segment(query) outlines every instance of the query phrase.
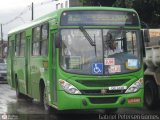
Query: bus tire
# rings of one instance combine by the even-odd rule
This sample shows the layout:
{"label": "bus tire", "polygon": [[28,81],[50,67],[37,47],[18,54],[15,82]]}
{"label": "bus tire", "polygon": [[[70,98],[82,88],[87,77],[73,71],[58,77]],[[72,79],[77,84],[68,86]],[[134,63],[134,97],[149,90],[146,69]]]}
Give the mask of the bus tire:
{"label": "bus tire", "polygon": [[48,105],[47,91],[45,85],[43,90],[42,91],[42,95],[41,93],[42,97],[42,100],[44,108],[47,113],[51,113],[52,108]]}
{"label": "bus tire", "polygon": [[18,99],[25,98],[25,95],[19,92],[19,88],[18,79],[16,76],[15,80],[16,84],[16,96]]}
{"label": "bus tire", "polygon": [[158,97],[158,91],[157,86],[154,80],[154,78],[149,77],[145,80],[145,84],[144,89],[145,87],[144,92],[144,103],[147,108],[151,110],[156,108],[157,107]]}

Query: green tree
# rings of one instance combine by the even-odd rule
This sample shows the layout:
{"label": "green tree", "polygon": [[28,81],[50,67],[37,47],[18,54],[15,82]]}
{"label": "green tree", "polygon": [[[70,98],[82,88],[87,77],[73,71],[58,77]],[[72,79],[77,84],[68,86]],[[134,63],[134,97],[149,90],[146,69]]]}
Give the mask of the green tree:
{"label": "green tree", "polygon": [[141,21],[145,22],[146,23],[151,27],[158,27],[160,22],[159,23],[160,19],[160,0],[116,0],[116,1],[113,5],[113,6],[118,7],[131,8],[135,9],[138,13],[140,17]]}
{"label": "green tree", "polygon": [[91,0],[80,0],[80,1],[83,5],[84,6],[92,6],[93,5],[93,1]]}
{"label": "green tree", "polygon": [[141,21],[142,21],[146,23],[151,27],[159,27],[160,25],[160,0],[80,0],[83,4],[85,6],[111,6],[116,7],[131,8],[135,9],[138,13],[140,17]]}
{"label": "green tree", "polygon": [[112,6],[112,4],[117,0],[78,0],[82,3],[83,3],[84,6]]}

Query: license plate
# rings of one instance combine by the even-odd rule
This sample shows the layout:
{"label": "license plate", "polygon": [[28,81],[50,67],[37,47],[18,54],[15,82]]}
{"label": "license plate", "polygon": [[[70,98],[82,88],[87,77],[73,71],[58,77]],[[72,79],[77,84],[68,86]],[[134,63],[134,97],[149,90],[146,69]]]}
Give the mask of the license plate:
{"label": "license plate", "polygon": [[109,90],[126,90],[127,88],[127,86],[113,86],[109,87]]}
{"label": "license plate", "polygon": [[137,103],[141,102],[141,98],[128,98],[128,103]]}

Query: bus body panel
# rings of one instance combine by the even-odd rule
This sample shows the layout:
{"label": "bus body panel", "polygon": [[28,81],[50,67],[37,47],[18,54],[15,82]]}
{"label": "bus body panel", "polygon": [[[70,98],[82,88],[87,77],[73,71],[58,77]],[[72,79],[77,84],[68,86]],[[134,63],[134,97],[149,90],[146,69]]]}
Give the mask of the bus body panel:
{"label": "bus body panel", "polygon": [[49,36],[50,40],[50,44],[49,49],[51,54],[49,55],[50,57],[49,62],[50,66],[48,66],[49,72],[49,90],[50,94],[49,99],[50,104],[58,105],[57,104],[57,76],[56,71],[57,71],[56,67],[57,68],[56,60],[57,56],[56,58],[57,53],[56,55],[55,39],[56,34],[54,34],[58,32],[57,31],[56,29],[52,29],[51,27],[50,34],[50,38]]}
{"label": "bus body panel", "polygon": [[25,79],[26,81],[25,76],[26,76],[25,73],[25,66],[26,62],[25,64],[25,58],[23,57],[20,58],[19,56],[19,58],[15,56],[14,61],[14,67],[15,75],[16,75],[15,79],[17,79],[19,89],[21,93],[26,94],[27,94],[26,89],[26,82]]}
{"label": "bus body panel", "polygon": [[[134,107],[143,107],[144,103],[143,102],[143,96],[142,96],[144,93],[143,89],[140,89],[138,92],[130,94],[114,95],[95,96],[77,95],[78,96],[68,94],[63,91],[58,91],[58,108],[59,110],[74,109],[98,109],[113,108],[117,108]],[[107,98],[109,98],[112,97],[114,98],[118,97],[117,101],[113,103],[104,103],[102,100],[103,103],[91,103],[91,100],[90,102],[89,98],[93,99],[96,98],[100,100],[101,98],[105,98],[107,102]],[[140,102],[136,103],[128,103],[128,98],[137,98],[137,97],[141,99]],[[86,101],[87,103],[87,105],[85,105],[84,106],[83,101]]]}

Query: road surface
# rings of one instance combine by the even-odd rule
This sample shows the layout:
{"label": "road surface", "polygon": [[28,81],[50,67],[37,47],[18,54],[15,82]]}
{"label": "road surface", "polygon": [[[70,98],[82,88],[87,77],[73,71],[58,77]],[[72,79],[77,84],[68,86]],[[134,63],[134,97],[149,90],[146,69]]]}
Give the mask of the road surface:
{"label": "road surface", "polygon": [[[129,119],[136,119],[134,118],[143,119],[148,117],[152,120],[153,119],[160,119],[160,109],[150,111],[145,108],[122,108],[117,111],[116,114],[108,115],[105,114],[104,111],[100,110],[76,111],[70,111],[60,115],[56,115],[53,113],[49,114],[46,112],[45,112],[43,107],[39,102],[35,101],[31,102],[27,102],[26,100],[22,99],[17,100],[15,91],[11,89],[9,85],[5,84],[0,84],[0,120],[43,120],[107,120],[124,119],[128,120]],[[132,116],[130,115],[128,114],[132,114]]]}

